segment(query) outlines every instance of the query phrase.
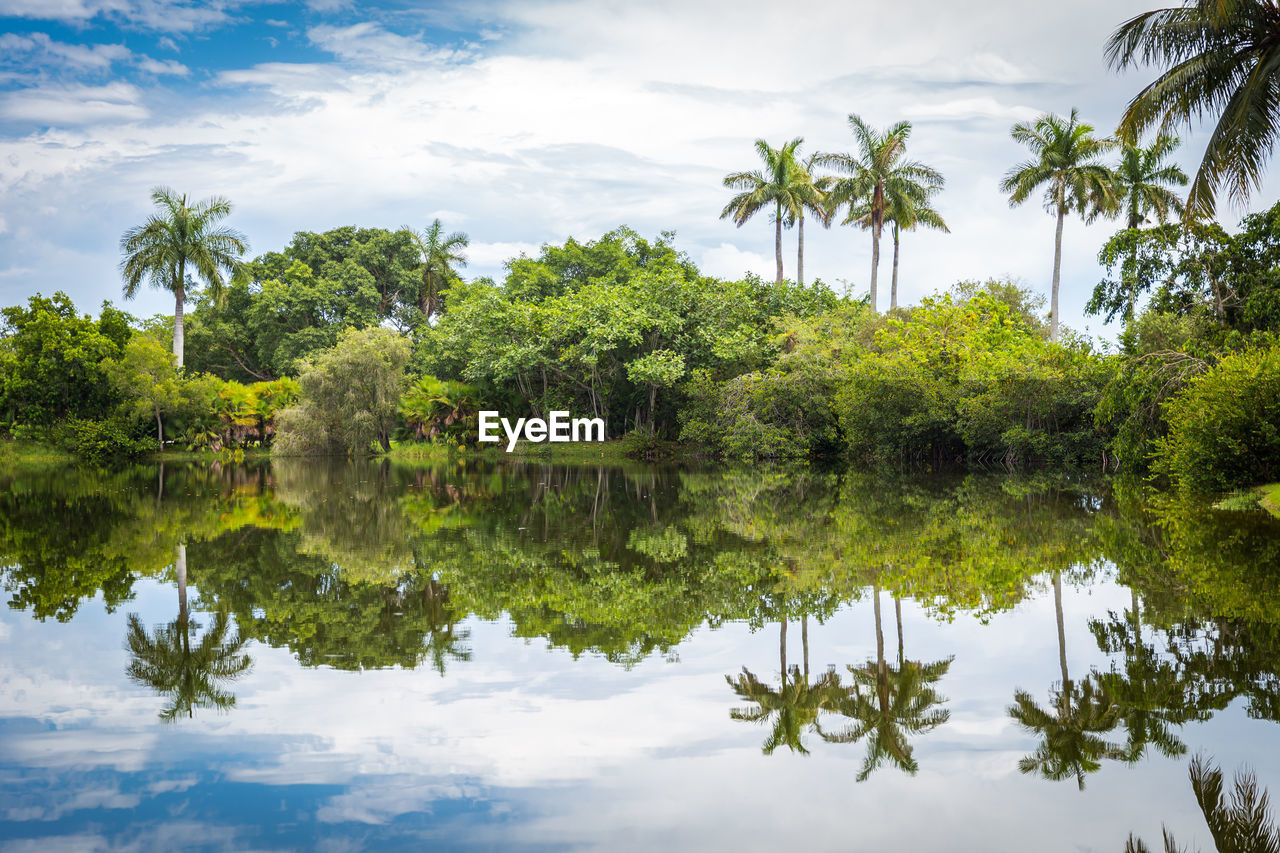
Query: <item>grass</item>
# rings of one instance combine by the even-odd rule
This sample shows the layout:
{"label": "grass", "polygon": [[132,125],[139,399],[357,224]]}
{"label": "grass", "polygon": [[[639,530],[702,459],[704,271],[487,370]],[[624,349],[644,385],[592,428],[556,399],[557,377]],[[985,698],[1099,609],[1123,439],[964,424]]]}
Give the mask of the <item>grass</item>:
{"label": "grass", "polygon": [[51,446],[28,440],[16,439],[0,440],[0,464],[7,467],[17,466],[64,465],[75,461],[72,455]]}
{"label": "grass", "polygon": [[1274,483],[1257,487],[1256,491],[1259,495],[1258,502],[1262,507],[1275,516],[1280,517],[1280,483]]}

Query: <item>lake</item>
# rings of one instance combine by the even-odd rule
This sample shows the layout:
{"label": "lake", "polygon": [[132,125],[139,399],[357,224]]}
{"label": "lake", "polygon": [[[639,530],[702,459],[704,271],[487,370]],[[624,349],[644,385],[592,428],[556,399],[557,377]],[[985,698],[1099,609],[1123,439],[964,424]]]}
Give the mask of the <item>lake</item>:
{"label": "lake", "polygon": [[1197,755],[1231,775],[1245,766],[1280,796],[1280,521],[1258,512],[1221,512],[1144,496],[1138,488],[1044,476],[871,474],[839,471],[465,463],[429,468],[282,459],[260,464],[142,466],[110,474],[43,466],[0,475],[0,566],[7,605],[0,618],[0,850],[437,850],[1123,850],[1130,832],[1158,849],[1162,824],[1184,845],[1214,849],[1187,773]]}

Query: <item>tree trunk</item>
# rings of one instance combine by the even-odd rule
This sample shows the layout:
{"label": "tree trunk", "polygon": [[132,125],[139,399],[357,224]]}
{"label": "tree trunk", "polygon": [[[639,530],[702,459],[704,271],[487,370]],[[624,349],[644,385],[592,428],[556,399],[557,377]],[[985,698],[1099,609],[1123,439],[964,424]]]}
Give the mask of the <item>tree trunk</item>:
{"label": "tree trunk", "polygon": [[783,271],[782,246],[782,211],[780,200],[777,204],[775,221],[776,227],[775,232],[776,280],[778,284],[782,284],[784,276]]}
{"label": "tree trunk", "polygon": [[877,655],[878,669],[882,677],[886,674],[887,669],[884,654],[884,642],[882,624],[880,601],[880,589],[878,584],[873,586],[874,594],[874,613],[877,647]]}
{"label": "tree trunk", "polygon": [[176,367],[181,371],[184,366],[184,324],[183,317],[185,292],[183,283],[184,269],[184,263],[180,263],[179,272],[180,280],[175,289],[175,308],[173,346],[173,352],[175,359]]}
{"label": "tree trunk", "polygon": [[1055,238],[1055,250],[1051,292],[1050,340],[1056,342],[1059,336],[1059,293],[1063,227],[1065,216],[1065,206],[1060,203],[1058,207],[1057,223]]}
{"label": "tree trunk", "polygon": [[870,303],[873,313],[878,313],[877,288],[877,280],[879,256],[879,245],[881,233],[881,227],[879,222],[873,219],[872,235],[873,243],[872,261],[870,281]]}
{"label": "tree trunk", "polygon": [[898,304],[898,282],[900,239],[899,226],[895,221],[892,234],[894,246],[891,287],[891,310],[896,309]]}
{"label": "tree trunk", "polygon": [[804,282],[803,264],[804,248],[804,220],[803,209],[801,209],[800,215],[798,221],[798,243],[797,266],[797,283],[802,286]]}
{"label": "tree trunk", "polygon": [[159,447],[159,451],[163,452],[164,441],[163,440],[163,433],[161,415],[159,408],[157,407],[155,411]]}

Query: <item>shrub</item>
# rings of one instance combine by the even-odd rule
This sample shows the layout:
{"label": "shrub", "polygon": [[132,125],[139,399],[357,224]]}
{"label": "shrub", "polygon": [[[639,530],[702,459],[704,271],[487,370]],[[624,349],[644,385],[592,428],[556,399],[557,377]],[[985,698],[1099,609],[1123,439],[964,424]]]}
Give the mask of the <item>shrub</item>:
{"label": "shrub", "polygon": [[156,450],[155,439],[140,423],[129,417],[114,416],[104,420],[93,420],[70,418],[51,426],[46,433],[47,440],[58,448],[73,454],[78,458],[93,465],[104,465],[110,462],[135,458]]}
{"label": "shrub", "polygon": [[1190,381],[1182,392],[1165,403],[1164,413],[1169,425],[1169,435],[1158,444],[1153,469],[1170,477],[1179,490],[1201,494],[1222,491],[1280,479],[1280,344],[1228,355],[1215,366]]}

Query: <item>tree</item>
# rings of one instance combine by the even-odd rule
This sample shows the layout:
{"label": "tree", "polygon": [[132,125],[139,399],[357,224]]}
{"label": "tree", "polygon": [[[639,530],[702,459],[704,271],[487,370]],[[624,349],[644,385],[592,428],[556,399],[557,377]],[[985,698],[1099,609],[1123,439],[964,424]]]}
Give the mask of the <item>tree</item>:
{"label": "tree", "polygon": [[124,256],[119,267],[125,280],[123,291],[126,298],[132,299],[143,282],[171,292],[175,298],[173,351],[178,369],[183,367],[183,310],[188,288],[195,286],[189,272],[204,280],[215,297],[220,294],[224,283],[222,272],[239,272],[239,259],[247,249],[247,240],[240,231],[217,224],[231,213],[232,205],[227,199],[217,196],[189,205],[185,194],[178,196],[171,188],[160,186],[152,190],[151,198],[160,210],[141,225],[128,229],[121,238],[120,249]]}
{"label": "tree", "polygon": [[0,413],[6,421],[46,426],[65,418],[104,418],[118,401],[110,383],[106,381],[103,366],[106,361],[117,356],[131,333],[128,316],[105,303],[97,323],[86,315],[78,315],[68,295],[60,291],[47,298],[37,294],[29,298],[27,307],[13,306],[0,310]]}
{"label": "tree", "polygon": [[1169,186],[1186,186],[1189,179],[1177,163],[1168,163],[1167,158],[1180,147],[1181,139],[1161,134],[1146,148],[1127,142],[1121,141],[1121,158],[1114,174],[1115,192],[1127,228],[1139,228],[1153,213],[1158,224],[1164,224],[1172,214],[1181,214],[1183,210],[1182,200]]}
{"label": "tree", "polygon": [[1280,130],[1280,106],[1274,94],[1280,82],[1280,41],[1276,40],[1277,14],[1274,3],[1257,0],[1185,0],[1181,7],[1157,8],[1126,21],[1111,35],[1106,48],[1107,63],[1116,71],[1154,64],[1164,71],[1132,99],[1120,121],[1119,134],[1131,143],[1153,125],[1163,134],[1210,116],[1218,116],[1187,199],[1188,213],[1199,219],[1213,216],[1218,190],[1225,186],[1232,201],[1243,206],[1251,191],[1260,187],[1264,169]]}
{"label": "tree", "polygon": [[820,164],[822,155],[816,152],[811,154],[800,163],[801,173],[798,177],[798,186],[801,198],[795,218],[798,229],[797,258],[797,284],[804,285],[804,224],[806,211],[813,212],[824,228],[829,227],[834,213],[827,199],[827,192],[835,181],[831,176],[813,177],[814,169]]}
{"label": "tree", "polygon": [[[900,235],[902,231],[912,231],[921,226],[950,233],[947,225],[939,213],[930,206],[930,197],[942,189],[943,184],[908,184],[898,187],[889,197],[889,202],[885,214],[885,220],[892,223],[892,234],[894,249],[891,288],[891,310],[898,307],[898,279],[900,248]],[[865,229],[871,229],[873,217],[870,205],[865,202],[851,207],[844,224],[855,222]]]}
{"label": "tree", "polygon": [[[912,127],[910,122],[901,121],[880,132],[867,125],[858,115],[850,113],[847,119],[858,146],[858,154],[837,153],[823,155],[818,162],[847,175],[832,185],[829,196],[835,204],[847,204],[852,208],[861,203],[866,205],[872,240],[872,262],[870,284],[870,299],[872,310],[877,311],[877,284],[880,236],[894,197],[927,197],[929,191],[925,187],[941,187],[945,180],[939,172],[919,162],[903,160]],[[851,216],[845,223],[857,220]]]}
{"label": "tree", "polygon": [[164,436],[162,415],[182,405],[185,398],[184,389],[175,364],[173,355],[165,351],[163,344],[147,334],[136,334],[127,342],[119,359],[108,360],[104,365],[108,379],[126,403],[136,414],[155,417],[159,450],[164,450]]}
{"label": "tree", "polygon": [[453,266],[464,267],[468,264],[462,252],[469,244],[469,239],[464,232],[455,232],[444,237],[440,218],[436,218],[424,232],[418,232],[406,227],[421,257],[421,283],[418,293],[418,307],[426,321],[442,309],[444,290],[458,277]]}
{"label": "tree", "polygon": [[300,381],[302,402],[278,414],[277,448],[284,454],[319,454],[362,456],[368,453],[375,440],[384,452],[390,450],[390,438],[398,423],[398,407],[406,382],[404,369],[408,358],[408,343],[391,329],[377,328],[342,331],[336,345],[304,361]]}
{"label": "tree", "polygon": [[1068,212],[1077,212],[1088,224],[1100,214],[1112,211],[1116,205],[1112,171],[1099,160],[1115,145],[1114,140],[1093,138],[1093,126],[1080,121],[1074,107],[1066,120],[1055,114],[1044,114],[1034,121],[1015,124],[1010,132],[1014,140],[1029,147],[1034,157],[1013,167],[1006,175],[1001,185],[1002,191],[1010,194],[1010,206],[1020,205],[1043,185],[1045,210],[1057,217],[1050,309],[1050,340],[1058,340],[1060,320],[1059,299],[1063,223]]}
{"label": "tree", "polygon": [[747,172],[732,173],[724,178],[724,187],[741,191],[725,206],[720,215],[720,219],[731,218],[739,228],[756,213],[770,205],[774,205],[776,281],[781,284],[784,279],[782,255],[782,230],[785,220],[801,217],[804,205],[808,202],[818,203],[818,191],[811,178],[798,162],[798,149],[804,139],[797,137],[777,149],[771,148],[764,139],[755,140],[755,148],[764,165],[763,169]]}
{"label": "tree", "polygon": [[168,705],[158,714],[163,722],[173,722],[183,715],[191,717],[195,708],[231,709],[235,704],[235,697],[224,689],[223,682],[235,680],[251,668],[251,659],[242,652],[244,641],[231,626],[227,614],[222,611],[215,614],[209,627],[193,647],[192,639],[198,626],[189,619],[181,618],[168,625],[159,627],[149,637],[137,614],[129,614],[126,645],[131,657],[127,672],[131,680],[168,697]]}

